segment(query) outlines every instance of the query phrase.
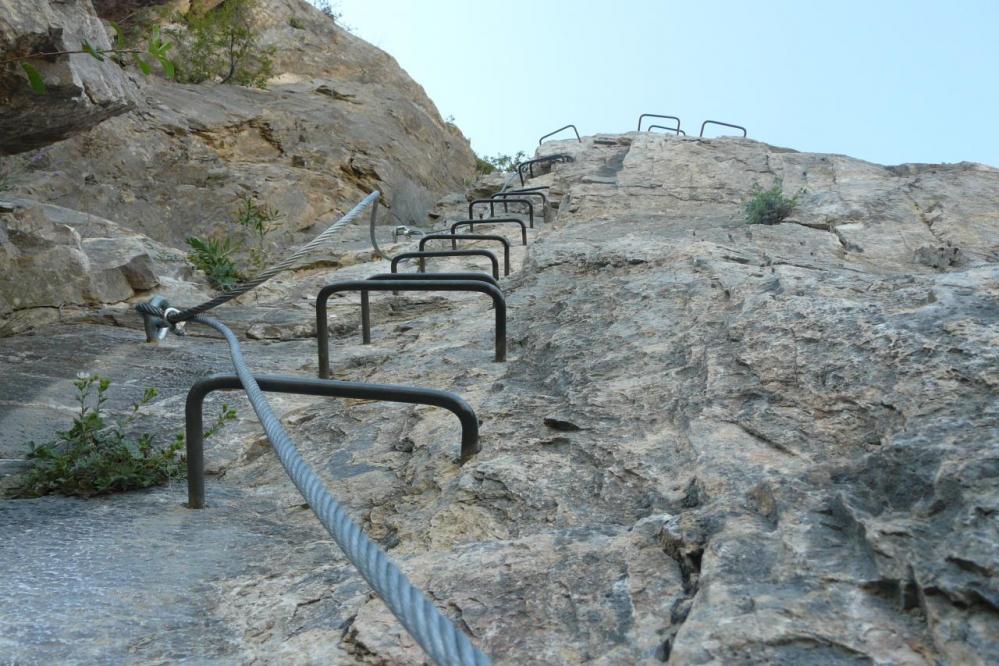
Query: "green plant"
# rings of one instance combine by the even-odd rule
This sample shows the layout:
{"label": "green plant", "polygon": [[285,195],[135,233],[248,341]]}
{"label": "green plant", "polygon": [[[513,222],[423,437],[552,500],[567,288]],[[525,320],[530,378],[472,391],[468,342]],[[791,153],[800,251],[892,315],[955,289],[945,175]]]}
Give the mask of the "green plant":
{"label": "green plant", "polygon": [[[109,420],[105,407],[110,380],[95,374],[81,374],[74,381],[80,410],[69,429],[58,433],[55,440],[40,446],[33,445],[27,457],[32,466],[15,494],[22,497],[35,497],[52,493],[87,497],[160,485],[184,474],[184,459],[181,452],[185,444],[184,434],[178,433],[171,444],[161,449],[154,445],[155,436],[145,432],[133,440],[127,432],[142,408],[158,395],[155,388],[147,388],[139,401],[132,404],[124,418]],[[236,411],[224,404],[220,414],[205,433],[206,438],[216,433],[223,425],[236,418]]]}
{"label": "green plant", "polygon": [[335,9],[330,0],[315,0],[313,3],[318,9],[335,22],[339,22],[342,17],[342,12],[337,9]]}
{"label": "green plant", "polygon": [[298,17],[292,17],[288,19],[288,23],[291,28],[299,30],[305,30],[306,26],[304,21]]}
{"label": "green plant", "polygon": [[250,262],[255,271],[260,271],[266,266],[270,258],[266,246],[266,236],[278,228],[278,222],[281,216],[277,210],[266,205],[261,205],[251,196],[247,195],[242,201],[236,212],[235,223],[251,236],[252,247],[250,248],[249,255]]}
{"label": "green plant", "polygon": [[487,174],[496,171],[512,171],[517,164],[523,161],[526,157],[525,151],[518,151],[514,156],[498,154],[494,156],[476,157],[476,168],[478,173],[483,174]]}
{"label": "green plant", "polygon": [[771,225],[778,224],[789,216],[799,203],[800,192],[789,198],[784,196],[782,180],[778,179],[770,189],[763,189],[758,183],[754,183],[750,199],[743,204],[747,222],[751,224],[762,224]]}
{"label": "green plant", "polygon": [[232,289],[240,280],[241,276],[237,270],[233,257],[236,248],[228,237],[220,240],[216,238],[202,239],[194,236],[186,238],[186,242],[192,250],[188,255],[188,260],[194,267],[203,271],[211,285],[220,290],[224,291]]}
{"label": "green plant", "polygon": [[30,52],[12,56],[0,61],[0,66],[14,63],[18,63],[35,94],[45,94],[47,87],[41,74],[31,61],[50,60],[63,55],[80,54],[88,54],[102,63],[109,58],[122,65],[127,64],[125,57],[129,56],[144,75],[149,75],[152,70],[148,60],[156,60],[167,78],[175,78],[175,64],[167,55],[173,44],[161,39],[158,27],[152,28],[148,35],[145,50],[127,46],[124,32],[116,23],[108,21],[115,32],[114,47],[107,49],[94,47],[87,40],[83,40],[81,48],[73,50]]}
{"label": "green plant", "polygon": [[274,47],[259,48],[253,24],[253,13],[257,0],[224,0],[219,5],[211,9],[192,8],[187,14],[178,16],[178,20],[187,28],[187,36],[179,36],[178,80],[188,83],[211,81],[264,88],[272,72]]}

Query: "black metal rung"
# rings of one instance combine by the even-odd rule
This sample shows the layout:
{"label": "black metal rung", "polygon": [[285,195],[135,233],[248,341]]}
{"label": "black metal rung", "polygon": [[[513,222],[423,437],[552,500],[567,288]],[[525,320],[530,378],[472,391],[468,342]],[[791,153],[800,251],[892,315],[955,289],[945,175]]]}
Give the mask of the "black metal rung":
{"label": "black metal rung", "polygon": [[[648,113],[644,113],[639,116],[637,131],[641,131],[641,127],[643,119],[648,118],[655,118],[671,120],[676,120],[676,130],[680,130],[681,122],[680,118],[674,116]],[[666,128],[670,130],[675,128]],[[664,126],[656,126],[660,128]],[[651,130],[650,126],[649,130]]]}
{"label": "black metal rung", "polygon": [[[465,462],[480,450],[477,416],[471,406],[458,395],[440,390],[397,385],[375,384],[284,376],[261,375],[253,377],[263,391],[304,395],[374,400],[435,406],[447,409],[457,416],[462,427],[460,462]],[[215,391],[243,389],[242,383],[236,374],[211,376],[197,381],[188,392],[185,408],[186,452],[188,475],[188,507],[194,509],[203,509],[205,504],[204,445],[203,404],[208,394]]]}
{"label": "black metal rung", "polygon": [[[474,219],[474,207],[481,204],[488,204],[490,208],[490,217],[495,217],[495,205],[498,201],[494,199],[476,199],[469,203],[468,208],[468,213],[469,219]],[[532,202],[525,198],[510,198],[505,200],[501,203],[521,203],[528,206],[529,223],[531,228],[534,228],[534,207]]]}
{"label": "black metal rung", "polygon": [[367,305],[369,291],[472,291],[486,294],[492,298],[495,309],[495,361],[501,362],[506,360],[506,302],[501,290],[495,285],[479,280],[444,280],[383,279],[379,280],[355,280],[339,282],[323,287],[318,294],[316,302],[316,320],[318,351],[319,377],[323,379],[328,378],[330,373],[329,356],[329,327],[327,319],[328,301],[332,294],[347,291],[361,291],[362,317],[362,331],[366,329],[370,330],[370,323],[364,315],[370,311]]}
{"label": "black metal rung", "polygon": [[527,238],[527,226],[521,219],[510,217],[501,217],[499,218],[492,218],[476,220],[462,220],[452,223],[450,227],[450,233],[455,234],[457,227],[468,225],[470,230],[474,233],[474,224],[516,224],[521,227],[522,235],[522,242],[525,247],[528,243]]}
{"label": "black metal rung", "polygon": [[742,131],[743,137],[747,137],[747,131],[744,127],[737,125],[719,121],[711,120],[706,120],[702,123],[699,136],[703,138],[703,133],[706,125],[711,124],[737,129]]}
{"label": "black metal rung", "polygon": [[570,128],[573,130],[579,143],[582,143],[581,138],[577,129],[575,125],[571,124],[562,127],[541,137],[539,140],[539,147],[545,139],[555,135],[556,134]]}

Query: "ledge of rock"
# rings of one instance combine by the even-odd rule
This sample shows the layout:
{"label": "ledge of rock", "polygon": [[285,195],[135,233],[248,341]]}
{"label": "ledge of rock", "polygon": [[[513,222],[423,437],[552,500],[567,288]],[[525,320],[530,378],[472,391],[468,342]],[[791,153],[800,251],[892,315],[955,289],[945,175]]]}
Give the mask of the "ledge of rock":
{"label": "ledge of rock", "polygon": [[[0,68],[0,154],[16,154],[57,142],[92,128],[107,119],[126,112],[134,106],[136,87],[121,67],[110,61],[100,62],[87,54],[74,54],[30,61],[46,82],[47,90],[44,94],[35,93],[30,87],[19,65],[13,62]],[[103,25],[89,0],[65,0],[61,2],[40,2],[36,0],[0,0],[0,60],[31,53],[79,50],[84,39],[97,48],[111,48]]]}

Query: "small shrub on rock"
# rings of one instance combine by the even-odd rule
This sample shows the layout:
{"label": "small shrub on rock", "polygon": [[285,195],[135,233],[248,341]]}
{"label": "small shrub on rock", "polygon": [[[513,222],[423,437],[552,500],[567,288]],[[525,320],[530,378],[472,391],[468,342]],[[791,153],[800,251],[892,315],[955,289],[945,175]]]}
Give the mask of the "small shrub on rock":
{"label": "small shrub on rock", "polygon": [[[148,388],[141,399],[133,404],[124,419],[110,420],[105,409],[110,380],[95,374],[80,374],[74,382],[80,410],[69,429],[58,433],[56,439],[40,446],[33,446],[28,456],[31,467],[21,486],[14,493],[21,497],[35,497],[53,493],[86,497],[151,487],[182,476],[185,472],[182,451],[185,445],[184,434],[178,433],[171,444],[162,448],[156,446],[154,434],[144,433],[134,438],[127,433],[142,408],[158,395],[156,389]],[[222,412],[205,434],[210,436],[236,416],[236,411],[223,404]]]}
{"label": "small shrub on rock", "polygon": [[178,21],[184,25],[187,31],[176,35],[179,46],[177,61],[177,80],[186,83],[198,83],[210,81],[263,88],[272,73],[274,48],[259,47],[253,24],[253,12],[256,6],[256,0],[224,0],[221,4],[211,9],[192,8],[187,14],[178,16]]}
{"label": "small shrub on rock", "polygon": [[191,248],[191,252],[187,255],[188,260],[194,267],[203,271],[209,283],[217,289],[224,291],[229,290],[236,286],[242,277],[236,267],[233,255],[236,249],[228,237],[223,239],[203,239],[196,237],[187,237],[186,242]]}
{"label": "small shrub on rock", "polygon": [[476,157],[476,162],[477,172],[481,174],[487,174],[496,171],[512,171],[518,163],[522,162],[526,157],[525,151],[518,151],[514,156],[498,154],[494,156]]}
{"label": "small shrub on rock", "polygon": [[758,183],[754,183],[750,199],[744,203],[745,214],[748,223],[753,224],[775,225],[788,218],[798,204],[800,193],[789,198],[784,196],[782,180],[778,180],[770,189],[763,189]]}

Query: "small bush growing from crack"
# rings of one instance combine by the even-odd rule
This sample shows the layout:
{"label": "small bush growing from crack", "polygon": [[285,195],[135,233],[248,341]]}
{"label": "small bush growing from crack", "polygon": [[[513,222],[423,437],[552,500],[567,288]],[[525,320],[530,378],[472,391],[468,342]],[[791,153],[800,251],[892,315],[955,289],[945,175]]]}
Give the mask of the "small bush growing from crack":
{"label": "small bush growing from crack", "polygon": [[215,238],[203,239],[196,237],[188,237],[185,242],[192,248],[187,256],[188,260],[194,267],[203,271],[209,283],[214,287],[222,291],[228,291],[237,285],[241,279],[241,275],[237,269],[233,256],[236,248],[228,237],[221,239]]}
{"label": "small bush growing from crack", "polygon": [[[95,374],[80,374],[74,382],[80,410],[69,429],[58,433],[55,440],[40,446],[33,445],[28,457],[32,465],[23,483],[14,493],[21,497],[36,497],[52,493],[87,497],[150,487],[183,476],[185,459],[181,453],[185,445],[184,433],[178,433],[171,444],[162,448],[156,447],[154,434],[144,433],[133,440],[127,432],[142,408],[158,395],[155,388],[147,388],[139,401],[133,404],[125,417],[109,421],[107,412],[102,409],[107,401],[110,380]],[[236,417],[235,410],[223,404],[220,414],[204,434],[206,438],[215,434],[223,425]]]}
{"label": "small bush growing from crack", "polygon": [[242,201],[236,212],[235,223],[250,235],[252,245],[249,251],[249,260],[254,270],[258,272],[264,269],[269,261],[270,256],[266,246],[266,236],[277,229],[281,215],[277,210],[265,204],[261,205],[251,196],[247,195]]}
{"label": "small bush growing from crack", "polygon": [[244,233],[246,239],[234,241],[228,236],[203,239],[193,236],[185,240],[192,250],[188,255],[188,260],[194,267],[203,271],[211,285],[222,291],[229,290],[248,277],[246,273],[238,268],[235,258],[236,253],[249,246],[247,259],[253,272],[259,274],[269,263],[271,259],[266,237],[279,227],[280,212],[265,204],[260,204],[254,197],[246,195],[233,213],[232,223]]}
{"label": "small bush growing from crack", "polygon": [[258,0],[223,0],[218,6],[210,9],[193,7],[185,14],[179,14],[175,17],[187,30],[175,33],[179,48],[177,63],[177,79],[184,83],[198,83],[209,81],[264,88],[273,71],[273,58],[275,47],[260,47],[252,16]]}
{"label": "small bush growing from crack", "polygon": [[498,154],[494,156],[476,157],[476,168],[478,173],[483,174],[488,174],[497,171],[512,171],[518,163],[522,162],[526,157],[525,151],[518,151],[514,156]]}
{"label": "small bush growing from crack", "polygon": [[770,189],[763,189],[758,183],[754,183],[750,199],[745,202],[744,207],[747,222],[752,224],[776,225],[788,217],[798,205],[801,192],[789,198],[784,196],[782,180],[778,179]]}

